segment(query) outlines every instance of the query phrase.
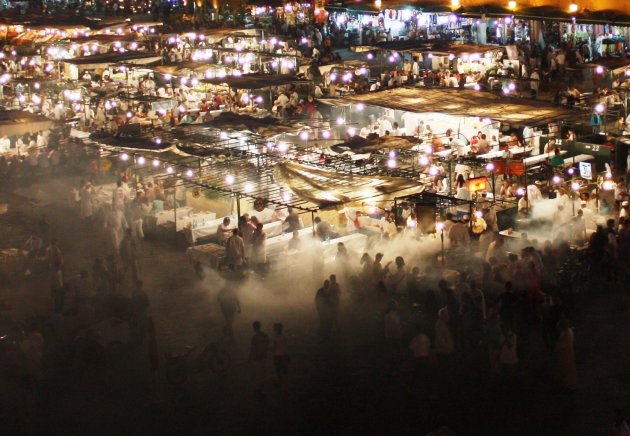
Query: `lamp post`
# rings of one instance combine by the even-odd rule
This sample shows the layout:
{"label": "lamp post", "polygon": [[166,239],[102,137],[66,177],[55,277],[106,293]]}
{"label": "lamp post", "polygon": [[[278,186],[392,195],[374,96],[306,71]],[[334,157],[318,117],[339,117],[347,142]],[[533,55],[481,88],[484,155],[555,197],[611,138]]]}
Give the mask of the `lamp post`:
{"label": "lamp post", "polygon": [[442,266],[445,266],[445,255],[444,234],[444,229],[445,227],[443,222],[439,221],[437,222],[436,223],[436,231],[440,231],[441,247],[441,262]]}
{"label": "lamp post", "polygon": [[497,203],[496,202],[495,180],[495,176],[494,171],[495,167],[493,162],[489,162],[488,164],[487,162],[485,169],[491,173],[492,190],[493,198],[493,204]]}
{"label": "lamp post", "polygon": [[598,103],[594,108],[595,112],[599,115],[603,114],[603,123],[604,133],[607,133],[606,120],[606,107],[603,103]]}
{"label": "lamp post", "polygon": [[575,196],[577,192],[578,192],[580,188],[580,184],[576,181],[572,181],[571,185],[572,193],[573,191],[572,202],[572,213],[574,217],[575,215]]}

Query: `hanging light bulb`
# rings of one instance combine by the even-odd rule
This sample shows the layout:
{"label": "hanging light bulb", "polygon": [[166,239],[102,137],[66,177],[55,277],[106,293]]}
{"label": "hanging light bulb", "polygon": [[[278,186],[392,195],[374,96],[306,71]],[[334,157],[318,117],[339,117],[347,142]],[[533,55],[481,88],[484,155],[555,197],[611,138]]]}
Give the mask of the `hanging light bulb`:
{"label": "hanging light bulb", "polygon": [[225,181],[228,185],[232,185],[234,182],[235,180],[233,175],[229,174],[225,176]]}
{"label": "hanging light bulb", "polygon": [[152,163],[153,167],[155,167],[156,168],[160,166],[160,161],[156,159],[154,159]]}
{"label": "hanging light bulb", "polygon": [[137,159],[137,164],[140,165],[144,165],[146,161],[144,157],[143,156],[139,156]]}

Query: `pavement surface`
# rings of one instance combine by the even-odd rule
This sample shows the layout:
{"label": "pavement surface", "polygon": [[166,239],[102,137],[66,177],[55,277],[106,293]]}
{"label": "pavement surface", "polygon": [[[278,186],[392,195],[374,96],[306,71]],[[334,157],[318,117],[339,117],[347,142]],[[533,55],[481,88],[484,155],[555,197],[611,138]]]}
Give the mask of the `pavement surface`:
{"label": "pavement surface", "polygon": [[[425,434],[434,429],[441,414],[458,434],[544,435],[606,435],[612,425],[614,408],[630,409],[630,336],[630,306],[627,287],[579,296],[574,315],[579,387],[573,395],[554,392],[551,385],[548,355],[536,370],[524,365],[509,383],[489,375],[486,352],[474,353],[446,374],[435,374],[436,388],[431,394],[416,389],[410,384],[411,364],[399,351],[388,349],[382,344],[376,303],[371,295],[343,291],[339,333],[334,339],[322,342],[317,333],[318,322],[314,301],[317,284],[310,270],[298,271],[281,267],[265,279],[254,274],[238,280],[209,271],[199,280],[186,260],[184,238],[164,232],[139,242],[140,274],[150,301],[149,313],[155,323],[159,365],[153,372],[147,341],[120,357],[108,359],[96,367],[86,367],[65,351],[45,348],[43,378],[32,386],[19,378],[4,377],[0,382],[0,418],[4,434],[239,434]],[[30,187],[42,190],[52,204],[42,209],[13,194],[13,188],[1,186],[0,201],[10,204],[8,213],[0,216],[0,248],[20,246],[44,212],[50,221],[51,235],[57,237],[66,258],[67,278],[91,267],[93,259],[113,252],[100,225],[87,228],[67,202],[69,186],[78,180],[66,177],[39,180]],[[37,328],[48,341],[53,306],[45,273],[26,277],[16,270],[0,281],[0,300],[10,307],[1,316]],[[284,387],[276,387],[270,361],[262,396],[254,392],[252,370],[247,360],[252,321],[260,320],[268,334],[274,322],[283,322],[288,337],[291,357],[289,377]],[[183,354],[187,345],[199,349],[212,341],[230,354],[234,365],[224,374],[190,371],[185,382],[175,387],[165,380],[165,353]],[[222,333],[223,320],[215,297],[225,284],[235,287],[243,309],[235,321],[235,340],[230,343]]]}

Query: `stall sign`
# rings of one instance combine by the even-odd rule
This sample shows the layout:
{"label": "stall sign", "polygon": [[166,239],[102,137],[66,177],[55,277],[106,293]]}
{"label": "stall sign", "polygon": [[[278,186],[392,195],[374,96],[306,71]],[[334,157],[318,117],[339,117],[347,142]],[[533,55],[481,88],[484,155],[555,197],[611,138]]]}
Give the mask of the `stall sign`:
{"label": "stall sign", "polygon": [[488,182],[487,177],[478,177],[474,178],[467,179],[467,190],[471,193],[482,191],[486,191],[488,188]]}
{"label": "stall sign", "polygon": [[510,161],[509,164],[509,174],[512,175],[520,176],[525,174],[525,167],[523,161]]}
{"label": "stall sign", "polygon": [[498,161],[493,161],[494,168],[493,172],[496,174],[506,174],[507,172],[507,168],[506,161],[502,160],[496,160]]}
{"label": "stall sign", "polygon": [[585,162],[579,162],[579,168],[580,176],[585,179],[590,180],[592,180],[592,167],[591,163]]}

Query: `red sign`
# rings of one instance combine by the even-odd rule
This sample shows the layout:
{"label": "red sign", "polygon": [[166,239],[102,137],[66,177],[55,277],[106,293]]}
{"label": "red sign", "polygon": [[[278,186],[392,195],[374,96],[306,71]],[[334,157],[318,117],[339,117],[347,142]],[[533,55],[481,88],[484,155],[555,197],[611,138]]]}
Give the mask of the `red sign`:
{"label": "red sign", "polygon": [[492,171],[496,174],[506,174],[507,172],[506,160],[497,160],[492,162],[494,166],[494,170]]}
{"label": "red sign", "polygon": [[525,174],[525,166],[523,162],[524,161],[510,161],[509,164],[509,174],[514,175],[520,176]]}
{"label": "red sign", "polygon": [[486,177],[478,177],[476,178],[471,178],[466,181],[467,186],[467,190],[472,193],[482,191],[486,191],[488,187],[488,181]]}

